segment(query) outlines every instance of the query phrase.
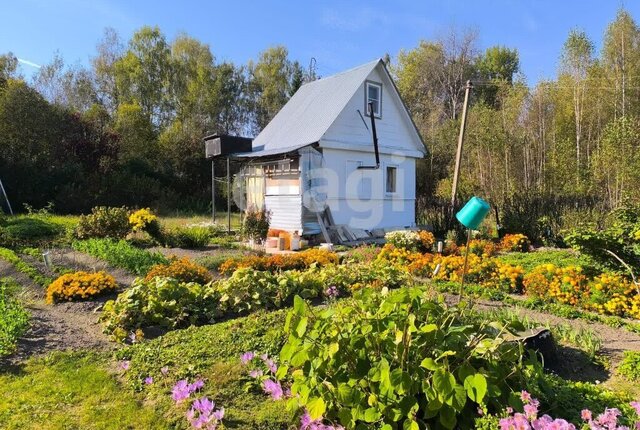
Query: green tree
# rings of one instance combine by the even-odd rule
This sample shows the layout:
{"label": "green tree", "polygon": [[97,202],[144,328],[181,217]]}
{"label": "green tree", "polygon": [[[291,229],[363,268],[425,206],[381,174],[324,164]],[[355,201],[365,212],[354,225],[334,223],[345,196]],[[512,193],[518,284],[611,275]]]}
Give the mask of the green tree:
{"label": "green tree", "polygon": [[170,83],[173,73],[171,58],[171,49],[164,36],[158,27],[150,27],[146,26],[136,31],[129,42],[128,49],[121,58],[114,63],[117,92],[120,103],[139,105],[143,114],[149,117],[154,126],[162,127],[171,121],[175,113]]}
{"label": "green tree", "polygon": [[0,55],[0,87],[5,86],[8,80],[16,77],[18,62],[17,57],[13,53],[9,52],[8,53]]}
{"label": "green tree", "polygon": [[476,62],[476,69],[481,82],[475,87],[474,91],[477,95],[478,99],[483,101],[493,107],[497,107],[498,92],[501,87],[510,86],[513,82],[515,74],[519,72],[519,57],[517,49],[511,49],[501,46],[494,46],[489,48],[480,56]]}
{"label": "green tree", "polygon": [[248,68],[250,77],[249,82],[253,111],[255,132],[263,129],[289,99],[291,92],[292,63],[288,58],[288,50],[283,46],[274,46],[260,53],[257,63],[250,62]]}
{"label": "green tree", "polygon": [[100,102],[107,110],[110,114],[114,113],[119,102],[116,73],[116,65],[122,56],[124,49],[123,45],[116,31],[112,28],[105,28],[103,37],[96,47],[97,53],[91,60],[95,82],[96,90]]}

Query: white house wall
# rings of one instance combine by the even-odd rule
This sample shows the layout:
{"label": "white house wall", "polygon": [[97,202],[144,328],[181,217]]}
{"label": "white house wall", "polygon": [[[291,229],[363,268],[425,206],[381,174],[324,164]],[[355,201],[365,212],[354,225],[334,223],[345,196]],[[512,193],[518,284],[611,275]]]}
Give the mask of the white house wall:
{"label": "white house wall", "polygon": [[[367,152],[324,149],[323,156],[324,176],[326,181],[321,190],[327,194],[327,202],[330,207],[334,219],[337,224],[345,224],[359,228],[368,229],[390,227],[413,226],[415,222],[415,159],[410,157],[382,154],[380,158],[381,164],[379,169],[357,169],[358,164],[368,166],[375,164],[374,152]],[[397,167],[396,193],[391,194],[386,192],[385,174],[388,166]]]}
{"label": "white house wall", "polygon": [[[387,153],[401,153],[405,155],[421,158],[424,153],[424,147],[417,136],[412,124],[404,112],[404,108],[385,72],[379,72],[382,66],[378,66],[370,74],[366,80],[382,83],[382,101],[381,118],[375,119],[380,152]],[[320,146],[358,150],[372,151],[372,139],[370,119],[365,113],[365,83],[363,82],[356,93],[352,96],[349,102],[323,136]],[[366,126],[358,111],[363,114]]]}
{"label": "white house wall", "polygon": [[301,195],[265,195],[265,209],[271,213],[270,228],[293,232],[295,231],[302,232],[302,205]]}

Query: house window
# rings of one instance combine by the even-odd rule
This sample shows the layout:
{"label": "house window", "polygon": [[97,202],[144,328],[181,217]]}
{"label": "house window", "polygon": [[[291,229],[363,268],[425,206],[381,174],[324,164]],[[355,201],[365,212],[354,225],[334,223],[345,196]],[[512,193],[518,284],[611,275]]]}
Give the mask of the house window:
{"label": "house window", "polygon": [[369,103],[373,103],[373,112],[376,118],[381,118],[381,111],[382,85],[378,83],[370,82],[366,82],[365,91],[365,112],[370,116],[369,107]]}
{"label": "house window", "polygon": [[396,185],[397,167],[387,166],[386,169],[386,192],[389,193],[396,193]]}

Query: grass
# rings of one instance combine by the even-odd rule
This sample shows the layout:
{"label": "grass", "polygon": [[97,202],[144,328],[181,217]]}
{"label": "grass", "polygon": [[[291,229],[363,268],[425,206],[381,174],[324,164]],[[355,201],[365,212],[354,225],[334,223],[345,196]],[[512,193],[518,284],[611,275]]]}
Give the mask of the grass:
{"label": "grass", "polygon": [[117,241],[110,239],[90,239],[83,241],[75,241],[72,245],[75,250],[86,253],[103,260],[115,267],[122,268],[130,272],[141,276],[146,274],[151,267],[157,264],[164,264],[169,261],[162,254],[137,248],[124,240]]}
{"label": "grass", "polygon": [[621,363],[617,369],[617,373],[622,376],[629,381],[634,382],[640,381],[640,351],[625,351],[623,359]]}
{"label": "grass", "polygon": [[29,321],[29,314],[15,297],[15,293],[18,287],[14,280],[10,278],[0,278],[0,357],[12,353],[15,349],[18,338],[25,332],[28,327]]}
{"label": "grass", "polygon": [[[209,223],[213,220],[210,214],[204,215],[189,215],[176,213],[174,214],[168,214],[165,216],[161,216],[160,220],[162,224],[168,228],[185,227],[192,224]],[[220,226],[220,228],[226,230],[227,226],[227,212],[216,212],[216,224]],[[232,229],[237,229],[242,225],[241,220],[241,214],[233,212],[231,214],[231,225]]]}
{"label": "grass", "polygon": [[571,250],[546,250],[544,251],[536,251],[524,253],[517,252],[502,254],[496,257],[501,261],[516,266],[521,266],[527,274],[537,266],[544,264],[552,264],[558,267],[564,267],[574,265],[589,268],[587,260],[582,256]]}
{"label": "grass", "polygon": [[7,372],[0,374],[0,429],[35,429],[39,430],[66,429],[151,429],[167,429],[165,421],[152,405],[143,404],[140,396],[124,388],[108,370],[108,360],[103,354],[87,353],[56,353],[46,357],[28,360],[25,365],[13,373]]}
{"label": "grass", "polygon": [[[199,376],[206,381],[202,392],[225,409],[225,429],[287,429],[292,417],[283,404],[269,400],[263,392],[245,391],[248,369],[240,364],[239,357],[243,352],[252,351],[276,356],[285,340],[283,328],[287,310],[271,312],[258,312],[252,315],[209,326],[195,327],[170,332],[160,338],[128,347],[117,354],[122,358],[130,360],[130,368],[125,375],[133,389],[144,390],[149,398],[156,402],[163,402],[168,396],[166,387],[170,387],[178,380],[185,378],[191,381]],[[153,376],[159,383],[146,387],[142,382],[146,376]],[[169,368],[169,375],[164,378],[159,370],[163,365]]]}
{"label": "grass", "polygon": [[30,278],[36,283],[44,287],[48,286],[54,280],[46,276],[44,276],[37,269],[25,262],[20,256],[10,249],[0,247],[0,259],[2,259],[13,265],[17,270]]}

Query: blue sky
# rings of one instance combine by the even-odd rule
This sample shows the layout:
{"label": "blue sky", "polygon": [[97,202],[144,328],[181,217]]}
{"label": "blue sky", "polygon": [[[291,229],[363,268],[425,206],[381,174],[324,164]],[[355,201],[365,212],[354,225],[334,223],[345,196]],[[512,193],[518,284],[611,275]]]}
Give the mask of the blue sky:
{"label": "blue sky", "polygon": [[[218,61],[226,60],[244,64],[270,45],[283,44],[289,48],[291,58],[298,59],[306,67],[311,57],[316,57],[319,75],[325,76],[383,56],[386,51],[394,56],[402,49],[411,49],[422,39],[432,39],[452,28],[472,27],[478,32],[480,49],[497,44],[519,49],[521,65],[529,83],[534,83],[543,77],[554,77],[561,48],[570,29],[576,27],[585,30],[599,49],[603,33],[621,5],[621,0],[471,0],[373,1],[231,1],[69,0],[3,0],[1,5],[0,52],[11,51],[22,60],[36,64],[47,64],[58,50],[68,64],[88,64],[105,27],[114,27],[125,41],[141,25],[158,25],[170,41],[180,32],[185,32],[210,45]],[[640,19],[640,0],[627,0],[624,6],[636,19]],[[22,71],[27,77],[36,69],[23,62]]]}

